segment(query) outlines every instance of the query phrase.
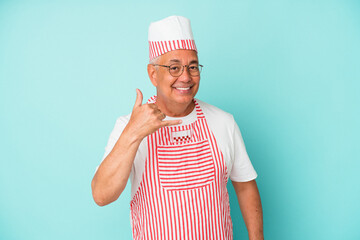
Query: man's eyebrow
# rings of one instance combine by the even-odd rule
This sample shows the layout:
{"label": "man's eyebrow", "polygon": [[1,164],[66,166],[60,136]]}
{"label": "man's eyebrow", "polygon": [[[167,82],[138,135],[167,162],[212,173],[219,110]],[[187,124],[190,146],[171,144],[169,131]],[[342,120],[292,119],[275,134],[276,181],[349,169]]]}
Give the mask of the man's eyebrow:
{"label": "man's eyebrow", "polygon": [[180,63],[180,60],[176,59],[171,59],[170,62],[173,62]]}
{"label": "man's eyebrow", "polygon": [[[170,62],[181,63],[181,61],[177,59],[171,59]],[[193,60],[188,64],[198,63],[198,61],[197,60]]]}
{"label": "man's eyebrow", "polygon": [[188,64],[193,64],[194,63],[198,64],[198,61],[197,60],[193,60]]}

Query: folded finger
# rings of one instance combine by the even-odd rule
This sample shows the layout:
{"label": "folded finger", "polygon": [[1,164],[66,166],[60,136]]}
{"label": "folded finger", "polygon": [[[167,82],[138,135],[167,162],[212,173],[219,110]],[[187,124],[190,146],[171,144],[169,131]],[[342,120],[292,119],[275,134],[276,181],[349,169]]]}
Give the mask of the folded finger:
{"label": "folded finger", "polygon": [[160,119],[162,120],[166,118],[166,115],[160,111],[159,114]]}

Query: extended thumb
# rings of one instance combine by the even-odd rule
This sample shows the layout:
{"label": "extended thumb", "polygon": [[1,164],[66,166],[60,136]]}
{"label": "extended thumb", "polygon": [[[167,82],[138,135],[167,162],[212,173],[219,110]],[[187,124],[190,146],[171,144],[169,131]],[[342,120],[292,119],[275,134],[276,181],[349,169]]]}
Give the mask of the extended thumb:
{"label": "extended thumb", "polygon": [[143,97],[143,95],[141,91],[139,90],[141,89],[136,89],[137,94],[135,103],[134,107],[137,107],[142,105]]}

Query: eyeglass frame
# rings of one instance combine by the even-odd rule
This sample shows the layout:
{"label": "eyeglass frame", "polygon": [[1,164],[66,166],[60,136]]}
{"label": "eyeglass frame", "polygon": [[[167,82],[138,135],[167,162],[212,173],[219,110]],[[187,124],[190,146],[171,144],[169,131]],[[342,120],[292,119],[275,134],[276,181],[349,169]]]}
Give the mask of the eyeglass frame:
{"label": "eyeglass frame", "polygon": [[199,70],[199,74],[197,75],[192,75],[189,69],[189,68],[191,64],[189,65],[180,65],[182,68],[181,73],[177,76],[173,76],[170,71],[170,66],[175,65],[179,65],[177,64],[165,65],[155,64],[151,64],[154,66],[158,66],[167,67],[171,76],[176,77],[178,77],[182,75],[184,71],[184,67],[186,67],[190,75],[191,76],[195,77],[200,76],[201,70],[202,72],[203,65],[199,64],[197,65],[200,66]]}

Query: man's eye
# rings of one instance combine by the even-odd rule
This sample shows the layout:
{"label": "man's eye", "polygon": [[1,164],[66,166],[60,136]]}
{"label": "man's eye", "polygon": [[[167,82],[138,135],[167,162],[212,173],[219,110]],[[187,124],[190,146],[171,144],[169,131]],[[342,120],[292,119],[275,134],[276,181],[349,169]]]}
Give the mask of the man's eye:
{"label": "man's eye", "polygon": [[190,66],[189,69],[192,70],[198,70],[198,66]]}
{"label": "man's eye", "polygon": [[169,68],[171,69],[169,70],[173,71],[177,71],[181,68],[178,66],[173,66]]}

